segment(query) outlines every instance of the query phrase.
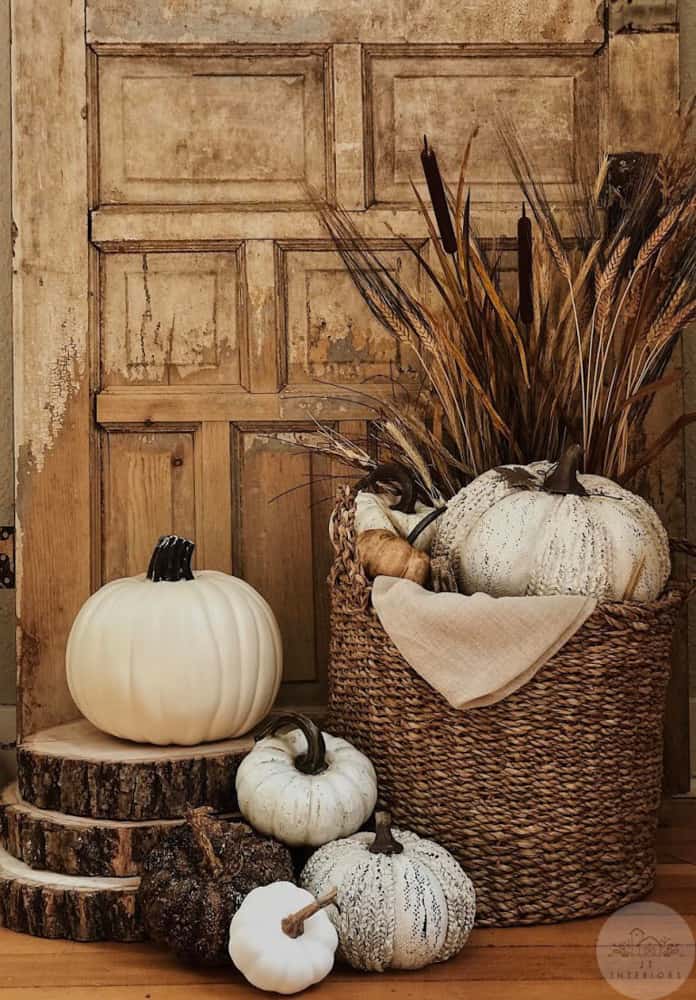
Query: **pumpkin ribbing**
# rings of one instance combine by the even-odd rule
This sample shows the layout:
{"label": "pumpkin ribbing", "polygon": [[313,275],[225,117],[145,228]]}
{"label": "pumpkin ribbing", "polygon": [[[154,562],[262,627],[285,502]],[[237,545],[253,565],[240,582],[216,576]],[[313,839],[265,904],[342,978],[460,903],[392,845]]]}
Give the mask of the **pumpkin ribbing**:
{"label": "pumpkin ribbing", "polygon": [[655,511],[642,499],[604,477],[577,473],[581,449],[572,445],[558,463],[536,462],[526,466],[510,466],[490,470],[477,478],[450,501],[445,515],[437,522],[436,535],[431,548],[431,559],[450,568],[461,593],[484,592],[494,597],[581,594],[603,600],[653,600],[662,590],[669,575],[670,565],[667,535]]}
{"label": "pumpkin ribbing", "polygon": [[474,923],[475,893],[469,878],[451,854],[437,844],[402,828],[394,831],[400,851],[388,854],[384,849],[371,850],[379,837],[390,836],[388,813],[380,813],[377,822],[378,834],[361,833],[324,845],[310,857],[301,874],[301,885],[317,898],[336,885],[338,905],[327,912],[338,932],[340,956],[354,967],[370,971],[383,971],[388,968],[415,969],[450,958],[464,945]]}
{"label": "pumpkin ribbing", "polygon": [[[258,743],[242,762],[236,774],[236,790],[240,810],[255,828],[292,846],[319,846],[338,837],[345,837],[359,829],[372,813],[377,799],[377,786],[373,767],[369,760],[346,741],[318,731],[313,722],[305,717],[289,714],[272,720],[258,736]],[[264,734],[287,728],[292,730],[285,735],[269,736]]]}

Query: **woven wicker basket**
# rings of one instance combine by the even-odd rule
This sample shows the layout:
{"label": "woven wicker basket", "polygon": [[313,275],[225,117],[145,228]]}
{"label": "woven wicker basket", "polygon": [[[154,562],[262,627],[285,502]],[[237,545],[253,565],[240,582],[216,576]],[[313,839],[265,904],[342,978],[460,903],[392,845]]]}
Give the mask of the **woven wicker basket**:
{"label": "woven wicker basket", "polygon": [[331,633],[329,728],[352,741],[372,759],[378,773],[381,799],[390,806],[396,823],[437,840],[457,857],[472,879],[477,890],[477,923],[490,926],[554,922],[606,912],[644,895],[652,888],[656,869],[655,838],[662,777],[662,728],[673,628],[687,589],[677,584],[659,600],[651,604],[615,603],[599,607],[570,641],[525,686],[496,705],[461,712],[454,709],[411,669],[390,641],[370,605],[370,586],[356,558],[352,496],[348,492],[339,499],[331,525],[336,558],[331,575]]}

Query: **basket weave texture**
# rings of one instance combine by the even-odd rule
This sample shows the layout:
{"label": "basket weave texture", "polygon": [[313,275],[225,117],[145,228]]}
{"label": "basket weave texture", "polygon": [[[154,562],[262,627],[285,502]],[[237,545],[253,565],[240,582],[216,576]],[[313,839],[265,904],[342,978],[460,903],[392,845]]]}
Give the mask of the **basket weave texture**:
{"label": "basket weave texture", "polygon": [[370,586],[356,557],[353,498],[348,491],[340,496],[331,521],[336,556],[331,575],[331,638],[329,680],[329,730],[350,740],[372,759],[378,774],[381,800],[390,807],[395,823],[433,839],[450,850],[472,878],[477,892],[477,924],[489,926],[556,922],[610,911],[646,894],[653,886],[656,867],[655,840],[662,774],[662,729],[674,623],[686,596],[686,587],[674,584],[656,603],[604,603],[529,683],[497,704],[465,711],[455,710],[411,668],[390,641],[370,604]]}

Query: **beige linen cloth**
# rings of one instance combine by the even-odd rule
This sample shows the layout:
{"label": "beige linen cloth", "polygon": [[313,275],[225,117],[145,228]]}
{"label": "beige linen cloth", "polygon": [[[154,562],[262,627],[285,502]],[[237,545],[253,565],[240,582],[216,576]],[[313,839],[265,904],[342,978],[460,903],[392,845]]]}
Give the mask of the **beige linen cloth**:
{"label": "beige linen cloth", "polygon": [[469,596],[453,593],[433,593],[408,580],[378,576],[373,583],[372,602],[380,621],[405,661],[455,708],[464,709],[494,704],[524,685],[584,623],[596,606],[596,599],[579,596],[492,597],[479,593]]}

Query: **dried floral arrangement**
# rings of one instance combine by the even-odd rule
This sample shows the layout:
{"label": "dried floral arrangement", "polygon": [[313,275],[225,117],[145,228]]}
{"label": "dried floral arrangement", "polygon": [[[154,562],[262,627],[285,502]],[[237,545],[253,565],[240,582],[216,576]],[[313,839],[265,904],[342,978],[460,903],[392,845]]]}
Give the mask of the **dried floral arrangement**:
{"label": "dried floral arrangement", "polygon": [[[434,262],[429,262],[414,242],[403,238],[404,248],[417,258],[428,287],[422,293],[399,282],[342,209],[318,203],[322,219],[365,302],[384,328],[416,358],[417,378],[393,375],[390,393],[366,383],[355,396],[364,406],[378,444],[377,461],[362,443],[350,441],[331,427],[321,426],[320,442],[300,434],[298,441],[369,472],[381,461],[395,461],[413,471],[424,499],[446,500],[479,473],[501,464],[558,458],[567,443],[580,442],[584,451],[584,470],[628,483],[696,414],[685,414],[646,448],[641,430],[655,395],[673,386],[682,374],[667,367],[681,331],[696,315],[696,157],[689,136],[693,107],[677,121],[660,157],[643,157],[635,181],[614,207],[610,226],[606,206],[608,157],[593,171],[581,166],[564,204],[552,204],[511,122],[499,123],[499,137],[527,205],[518,224],[518,292],[511,296],[501,285],[500,249],[481,240],[473,223],[466,173],[474,132],[466,145],[456,190],[447,189],[426,138],[421,156],[431,206],[412,185],[434,249]],[[572,236],[562,236],[562,220],[571,220]]]}

